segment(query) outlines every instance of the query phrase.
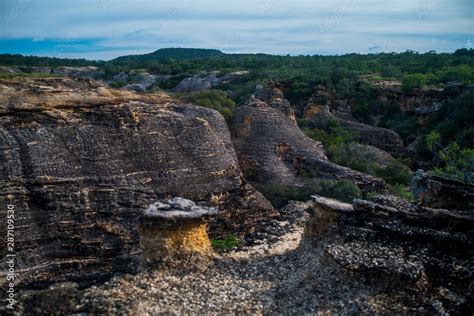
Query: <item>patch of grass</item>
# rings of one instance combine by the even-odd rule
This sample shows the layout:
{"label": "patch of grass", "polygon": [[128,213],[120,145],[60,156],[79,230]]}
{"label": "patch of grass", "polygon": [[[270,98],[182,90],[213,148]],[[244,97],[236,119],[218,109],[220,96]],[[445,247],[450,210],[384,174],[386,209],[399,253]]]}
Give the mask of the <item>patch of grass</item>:
{"label": "patch of grass", "polygon": [[236,236],[234,235],[229,235],[224,239],[211,239],[211,243],[212,247],[216,250],[227,250],[232,249],[238,246],[239,246],[240,242]]}

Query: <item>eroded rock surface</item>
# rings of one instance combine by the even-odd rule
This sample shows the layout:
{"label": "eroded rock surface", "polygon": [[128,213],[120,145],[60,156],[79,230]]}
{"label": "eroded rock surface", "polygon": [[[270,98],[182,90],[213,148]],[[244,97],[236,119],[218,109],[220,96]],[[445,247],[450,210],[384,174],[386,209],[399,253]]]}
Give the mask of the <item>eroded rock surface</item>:
{"label": "eroded rock surface", "polygon": [[161,269],[135,275],[118,276],[103,284],[82,290],[75,284],[67,283],[53,286],[43,291],[29,291],[22,294],[21,311],[52,310],[44,298],[53,297],[62,304],[53,307],[66,313],[126,314],[156,314],[160,313],[214,315],[228,314],[277,315],[404,315],[409,314],[450,315],[470,315],[473,311],[473,278],[472,233],[473,215],[468,213],[420,208],[404,200],[390,196],[377,196],[374,201],[358,201],[352,205],[321,197],[315,197],[314,201],[290,203],[273,222],[275,239],[219,254],[211,264],[204,269],[187,270]]}
{"label": "eroded rock surface", "polygon": [[473,233],[474,217],[471,211],[451,211],[417,206],[398,198],[387,196],[377,196],[374,201],[355,200],[352,211],[348,205],[342,208],[337,202],[315,197],[313,219],[308,222],[306,238],[304,242],[324,251],[322,259],[330,266],[339,267],[336,273],[347,283],[370,286],[371,296],[391,298],[391,307],[378,301],[378,312],[389,313],[407,311],[441,314],[446,313],[463,314],[473,310],[474,289],[472,279],[474,275],[473,260]]}
{"label": "eroded rock surface", "polygon": [[221,234],[230,231],[243,235],[260,220],[275,214],[270,204],[257,192],[244,182],[225,121],[218,112],[188,104],[180,104],[163,94],[137,95],[127,91],[110,89],[90,79],[77,80],[58,78],[45,79],[0,80],[0,160],[1,164],[0,185],[2,204],[13,203],[17,209],[16,234],[17,272],[22,283],[74,280],[82,282],[101,279],[115,272],[133,272],[138,266],[139,252],[137,226],[138,212],[157,199],[173,196],[181,196],[199,202],[208,202],[219,207],[221,212],[211,233]]}
{"label": "eroded rock surface", "polygon": [[219,73],[221,72],[212,72],[208,74],[202,75],[195,75],[191,77],[185,78],[174,88],[174,91],[181,93],[197,92],[211,89],[215,87],[226,83],[237,78],[247,75],[249,73],[246,71],[240,71],[224,74]]}
{"label": "eroded rock surface", "polygon": [[143,211],[143,215],[140,226],[140,245],[142,249],[145,263],[149,266],[160,266],[160,264],[168,264],[184,266],[191,262],[204,264],[212,254],[211,242],[207,233],[207,225],[209,217],[217,215],[218,211],[216,208],[199,205],[190,200],[179,197],[158,201],[152,204]]}
{"label": "eroded rock surface", "polygon": [[474,209],[474,185],[467,183],[454,180],[445,179],[440,177],[434,176],[419,170],[416,174],[412,182],[412,189],[421,204],[427,207],[437,208],[458,209]]}
{"label": "eroded rock surface", "polygon": [[255,183],[297,185],[304,181],[297,175],[303,170],[310,170],[318,178],[338,179],[347,178],[369,191],[385,191],[389,188],[382,180],[332,163],[327,159],[322,144],[313,140],[305,135],[286,114],[264,102],[258,99],[251,99],[245,105],[238,107],[235,111],[231,127],[234,145],[239,156],[242,169],[246,172],[253,173]]}

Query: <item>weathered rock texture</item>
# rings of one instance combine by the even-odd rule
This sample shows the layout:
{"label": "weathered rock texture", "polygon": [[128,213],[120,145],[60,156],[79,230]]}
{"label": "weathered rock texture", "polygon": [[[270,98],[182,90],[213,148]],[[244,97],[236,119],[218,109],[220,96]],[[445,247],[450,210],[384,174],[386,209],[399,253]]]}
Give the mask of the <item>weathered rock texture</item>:
{"label": "weathered rock texture", "polygon": [[[13,203],[17,208],[16,229],[17,272],[24,283],[48,281],[97,279],[113,272],[134,271],[139,255],[137,224],[139,212],[158,199],[173,196],[181,196],[199,202],[210,202],[219,207],[221,214],[211,233],[219,234],[231,231],[243,234],[261,219],[274,214],[271,205],[257,192],[244,182],[225,121],[218,112],[188,104],[178,104],[164,94],[137,95],[131,92],[109,89],[89,79],[27,79],[21,82],[0,80],[0,161],[1,165],[0,182],[1,204]],[[2,217],[7,207],[1,207]]]}
{"label": "weathered rock texture", "polygon": [[399,155],[402,150],[404,146],[402,138],[395,132],[391,130],[383,128],[375,127],[365,124],[360,123],[354,120],[341,119],[339,118],[338,120],[344,128],[356,134],[356,138],[359,142],[376,147],[394,155]]}
{"label": "weathered rock texture", "polygon": [[421,205],[434,208],[461,209],[474,209],[474,185],[458,181],[445,179],[440,177],[432,176],[428,174],[418,171],[412,182],[412,190],[415,194]]}
{"label": "weathered rock texture", "polygon": [[[362,291],[367,285],[370,289],[368,295],[374,301],[369,303],[377,314],[408,313],[406,312],[440,314],[470,314],[474,309],[474,288],[472,282],[474,271],[473,231],[474,219],[472,211],[450,211],[416,206],[396,197],[378,196],[374,202],[356,200],[353,205],[341,203],[336,201],[315,197],[312,219],[308,223],[303,244],[323,249],[324,254],[321,260],[328,266],[333,267],[339,281]],[[390,304],[382,303],[385,299],[390,299]]]}
{"label": "weathered rock texture", "polygon": [[404,144],[402,138],[395,132],[388,129],[376,127],[358,122],[354,120],[347,119],[342,116],[327,111],[324,111],[313,114],[311,121],[315,128],[326,129],[328,120],[337,121],[345,129],[353,133],[356,141],[366,145],[372,146],[383,150],[394,155],[399,155],[403,150]]}
{"label": "weathered rock texture", "polygon": [[206,261],[212,255],[212,249],[210,240],[207,233],[207,223],[210,216],[217,215],[217,209],[213,207],[198,206],[191,200],[176,197],[172,199],[168,199],[156,202],[151,205],[144,211],[140,226],[140,244],[143,251],[145,261],[147,265],[154,265],[164,263],[171,263],[178,262],[180,266],[185,265],[190,262]]}
{"label": "weathered rock texture", "polygon": [[208,74],[202,75],[195,75],[191,77],[185,78],[174,88],[174,91],[181,93],[197,92],[211,89],[215,87],[229,82],[240,77],[247,75],[249,73],[246,71],[239,71],[226,74],[222,74],[219,72],[212,72]]}
{"label": "weathered rock texture", "polygon": [[242,169],[247,174],[251,173],[255,182],[263,184],[275,184],[298,185],[302,180],[297,176],[302,170],[311,171],[318,178],[338,179],[347,178],[353,181],[364,189],[370,191],[387,191],[387,185],[381,180],[332,163],[326,157],[322,144],[313,140],[305,135],[284,113],[260,100],[252,99],[244,105],[237,108],[234,114],[231,128],[234,145],[238,153]]}

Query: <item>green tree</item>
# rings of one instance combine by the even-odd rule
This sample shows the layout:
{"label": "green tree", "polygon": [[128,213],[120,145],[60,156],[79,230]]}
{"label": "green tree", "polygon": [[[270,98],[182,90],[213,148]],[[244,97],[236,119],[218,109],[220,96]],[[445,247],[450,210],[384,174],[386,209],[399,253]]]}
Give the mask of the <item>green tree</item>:
{"label": "green tree", "polygon": [[413,74],[409,74],[404,77],[402,83],[402,90],[407,91],[414,88],[421,88],[427,84],[427,79],[426,75],[420,73],[417,73]]}
{"label": "green tree", "polygon": [[437,165],[434,169],[435,174],[442,177],[459,180],[460,181],[472,182],[472,178],[468,175],[474,173],[474,149],[470,148],[462,148],[455,142],[450,143],[448,146],[444,147],[440,144],[441,137],[439,133],[434,131],[426,136],[425,140],[427,145],[435,155],[438,161]]}

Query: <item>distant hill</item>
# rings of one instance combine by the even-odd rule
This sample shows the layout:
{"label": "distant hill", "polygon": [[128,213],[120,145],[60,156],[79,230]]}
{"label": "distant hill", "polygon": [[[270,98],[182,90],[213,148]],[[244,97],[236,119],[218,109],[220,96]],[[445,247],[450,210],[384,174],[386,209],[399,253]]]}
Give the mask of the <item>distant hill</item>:
{"label": "distant hill", "polygon": [[164,48],[148,54],[138,55],[131,55],[119,57],[112,61],[145,61],[174,59],[177,60],[185,60],[200,59],[221,56],[225,54],[219,50],[213,49],[202,49],[180,48]]}

